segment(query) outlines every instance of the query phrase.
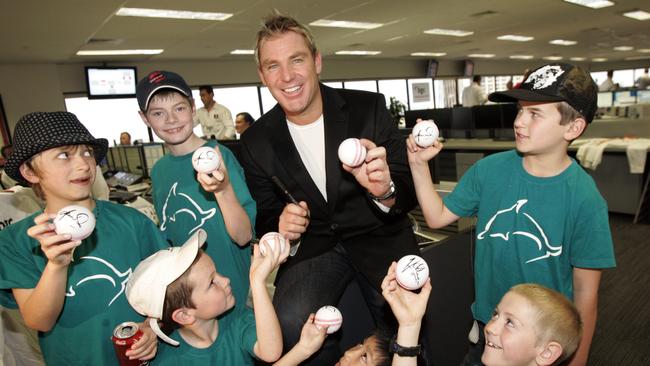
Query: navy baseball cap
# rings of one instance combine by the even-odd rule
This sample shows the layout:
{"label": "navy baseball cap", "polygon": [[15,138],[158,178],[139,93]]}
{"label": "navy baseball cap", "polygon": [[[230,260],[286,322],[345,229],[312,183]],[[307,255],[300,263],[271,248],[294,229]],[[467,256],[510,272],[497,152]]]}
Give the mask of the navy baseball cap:
{"label": "navy baseball cap", "polygon": [[588,124],[593,120],[597,107],[597,95],[598,87],[589,74],[581,68],[571,64],[559,63],[555,64],[548,64],[533,70],[522,84],[517,88],[504,91],[491,93],[487,98],[492,102],[516,102],[520,100],[535,102],[566,102],[584,117]]}
{"label": "navy baseball cap", "polygon": [[147,109],[151,98],[158,90],[169,88],[176,90],[187,97],[192,97],[192,93],[191,89],[180,75],[169,71],[153,71],[138,82],[136,89],[137,100],[141,111],[145,112]]}

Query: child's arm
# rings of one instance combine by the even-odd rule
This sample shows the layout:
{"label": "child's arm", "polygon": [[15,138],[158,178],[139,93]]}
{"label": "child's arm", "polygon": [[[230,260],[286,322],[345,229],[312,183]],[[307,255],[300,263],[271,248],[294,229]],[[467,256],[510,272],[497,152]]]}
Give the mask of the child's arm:
{"label": "child's arm", "polygon": [[143,331],[142,337],[133,344],[130,349],[125,352],[125,354],[129,359],[146,360],[150,360],[155,357],[157,350],[157,336],[153,332],[149,325],[149,317],[143,322],[139,323],[139,329]]}
{"label": "child's arm", "polygon": [[574,303],[577,309],[580,314],[583,325],[582,338],[577,350],[569,365],[570,366],[586,365],[588,360],[589,351],[593,336],[597,317],[598,290],[601,277],[602,271],[598,269],[573,268]]}
{"label": "child's arm", "polygon": [[[399,286],[396,281],[396,264],[394,261],[389,268],[388,272],[381,285],[383,295],[390,306],[399,324],[398,330],[395,342],[401,346],[406,347],[415,347],[420,343],[418,342],[422,319],[426,311],[428,299],[432,289],[429,278],[426,282],[419,293],[414,293]],[[394,366],[413,366],[417,365],[417,357],[401,357],[395,353],[392,364]]]}
{"label": "child's arm", "polygon": [[71,261],[73,249],[82,242],[78,240],[71,241],[69,234],[59,235],[55,233],[54,226],[49,220],[55,216],[44,213],[35,218],[35,225],[28,229],[27,234],[31,237],[39,241],[42,250],[48,260],[38,283],[34,289],[13,289],[14,296],[27,326],[36,330],[44,332],[51,330],[58,318],[62,310],[65,297],[68,274],[68,267]]}
{"label": "child's arm", "polygon": [[222,156],[218,148],[214,148],[222,162],[218,170],[212,173],[212,178],[207,174],[201,173],[197,173],[197,179],[205,191],[214,193],[218,205],[222,214],[227,231],[232,240],[236,243],[241,246],[247,245],[252,238],[252,226],[249,218],[244,209],[241,205],[234,191]]}
{"label": "child's arm", "polygon": [[410,134],[406,142],[409,164],[415,187],[417,199],[426,221],[427,225],[432,228],[441,228],[459,219],[459,217],[447,209],[438,193],[436,191],[431,178],[428,161],[435,157],[441,150],[443,146],[438,140],[430,148],[422,148],[417,145],[413,136]]}
{"label": "child's arm", "polygon": [[[281,329],[278,318],[266,288],[266,281],[269,274],[281,264],[288,257],[289,251],[289,245],[282,246],[282,250],[273,251],[270,247],[266,246],[266,256],[262,256],[259,249],[259,245],[254,245],[254,252],[250,269],[250,281],[255,319],[257,336],[257,341],[254,347],[254,352],[257,357],[266,362],[272,362],[276,360],[281,356],[283,346]],[[260,245],[267,245],[263,243]]]}
{"label": "child's arm", "polygon": [[320,349],[327,335],[327,327],[318,328],[314,323],[315,314],[311,313],[301,332],[301,336],[297,344],[286,354],[273,365],[276,366],[295,366],[299,365],[310,357]]}

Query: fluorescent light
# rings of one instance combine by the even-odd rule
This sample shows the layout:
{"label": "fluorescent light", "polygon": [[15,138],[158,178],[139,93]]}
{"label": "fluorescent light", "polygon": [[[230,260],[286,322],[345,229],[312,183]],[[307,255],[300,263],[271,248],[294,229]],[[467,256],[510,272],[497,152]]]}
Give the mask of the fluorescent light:
{"label": "fluorescent light", "polygon": [[598,9],[610,6],[613,6],[615,3],[611,1],[603,0],[563,0],[566,2],[572,3],[578,5],[588,7],[594,9]]}
{"label": "fluorescent light", "polygon": [[637,49],[637,52],[644,53],[650,53],[650,49],[645,49],[645,48],[643,49]]}
{"label": "fluorescent light", "polygon": [[534,56],[532,55],[512,55],[508,57],[511,59],[519,59],[526,60],[533,59]]}
{"label": "fluorescent light", "polygon": [[340,51],[336,51],[335,54],[338,55],[356,55],[360,56],[367,55],[376,55],[381,53],[381,51],[375,51],[355,50],[342,50]]}
{"label": "fluorescent light", "polygon": [[233,14],[228,13],[208,12],[200,12],[176,10],[162,9],[134,8],[127,8],[123,7],[117,11],[116,15],[121,16],[147,17],[160,18],[205,20],[215,20],[222,21],[230,18]]}
{"label": "fluorescent light", "polygon": [[641,10],[638,10],[634,11],[623,13],[623,17],[624,16],[638,20],[642,21],[650,19],[650,13]]}
{"label": "fluorescent light", "polygon": [[495,57],[495,54],[469,54],[468,57],[473,58],[490,58]]}
{"label": "fluorescent light", "polygon": [[595,62],[604,62],[608,60],[607,58],[592,58],[592,61]]}
{"label": "fluorescent light", "polygon": [[628,57],[624,59],[630,61],[633,60],[641,60],[650,59],[650,55],[642,55],[644,56],[640,56]]}
{"label": "fluorescent light", "polygon": [[619,46],[612,48],[616,51],[630,51],[634,49],[633,47],[629,46]]}
{"label": "fluorescent light", "polygon": [[534,39],[535,38],[531,36],[513,35],[504,35],[496,37],[499,40],[503,40],[512,41],[523,42],[530,41]]}
{"label": "fluorescent light", "polygon": [[435,28],[433,29],[425,30],[424,33],[427,34],[441,35],[450,36],[461,37],[468,36],[474,34],[474,32],[472,31],[457,30],[445,29]]}
{"label": "fluorescent light", "polygon": [[378,28],[384,25],[383,23],[379,23],[361,22],[341,20],[318,19],[308,24],[312,26],[331,27],[343,28],[364,29],[373,29]]}
{"label": "fluorescent light", "polygon": [[77,51],[76,55],[81,56],[92,56],[115,55],[154,55],[162,53],[165,49],[125,49],[121,50],[83,50]]}
{"label": "fluorescent light", "polygon": [[415,52],[410,54],[412,56],[417,56],[436,57],[444,56],[447,54],[443,52]]}
{"label": "fluorescent light", "polygon": [[568,46],[577,44],[577,41],[565,40],[560,39],[556,39],[549,42],[551,44],[557,45]]}
{"label": "fluorescent light", "polygon": [[404,38],[406,36],[402,35],[400,36],[396,36],[388,39],[385,41],[389,42]]}
{"label": "fluorescent light", "polygon": [[254,54],[254,50],[246,49],[236,49],[232,51],[231,50],[230,54],[237,55],[252,55]]}
{"label": "fluorescent light", "polygon": [[570,60],[573,61],[584,61],[587,59],[584,57],[571,57]]}
{"label": "fluorescent light", "polygon": [[561,56],[546,56],[542,58],[545,60],[554,61],[558,61],[563,59],[563,57]]}

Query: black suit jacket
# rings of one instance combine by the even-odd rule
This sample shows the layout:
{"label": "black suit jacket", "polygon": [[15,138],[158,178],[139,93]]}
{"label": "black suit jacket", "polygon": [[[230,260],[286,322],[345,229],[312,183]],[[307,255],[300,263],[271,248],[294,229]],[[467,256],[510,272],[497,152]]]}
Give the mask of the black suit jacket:
{"label": "black suit jacket", "polygon": [[[390,262],[404,255],[418,253],[410,223],[406,215],[417,203],[410,171],[407,160],[405,142],[387,111],[383,95],[361,91],[333,89],[320,84],[323,102],[327,201],[321,194],[304,165],[290,135],[282,108],[278,105],[261,117],[242,137],[241,161],[250,191],[257,204],[256,232],[258,237],[270,231],[277,231],[280,213],[289,200],[271,180],[271,176],[277,176],[298,201],[306,201],[311,212],[311,220],[306,232],[302,235],[300,247],[296,256],[285,262],[283,268],[327,251],[338,243],[342,243],[350,259],[377,287],[383,278]],[[339,144],[348,137],[366,138],[386,148],[391,177],[396,187],[396,203],[387,214],[382,212],[350,173],[343,170],[337,154]]]}

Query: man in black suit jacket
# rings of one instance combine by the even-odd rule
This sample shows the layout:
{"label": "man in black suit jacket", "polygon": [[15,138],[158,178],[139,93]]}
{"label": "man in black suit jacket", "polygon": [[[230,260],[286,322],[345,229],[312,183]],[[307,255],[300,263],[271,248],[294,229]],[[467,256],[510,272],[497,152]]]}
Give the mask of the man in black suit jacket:
{"label": "man in black suit jacket", "polygon": [[[259,238],[269,231],[278,231],[292,241],[300,243],[296,254],[281,267],[276,283],[274,304],[282,326],[285,350],[290,349],[299,339],[302,326],[310,314],[324,305],[336,305],[345,288],[356,277],[378,325],[386,324],[383,312],[386,308],[379,287],[389,265],[404,255],[419,253],[407,214],[417,203],[407,161],[404,141],[387,112],[384,95],[359,91],[332,89],[319,83],[318,78],[321,68],[321,57],[314,44],[308,29],[293,19],[276,14],[269,18],[259,33],[256,51],[260,78],[279,103],[259,119],[242,137],[241,160],[250,190],[257,203],[256,231]],[[339,163],[337,152],[339,144],[348,137],[358,137],[368,150],[365,163],[355,168]],[[330,340],[311,364],[334,364],[342,352]],[[288,194],[273,181],[274,177],[285,185]]]}

